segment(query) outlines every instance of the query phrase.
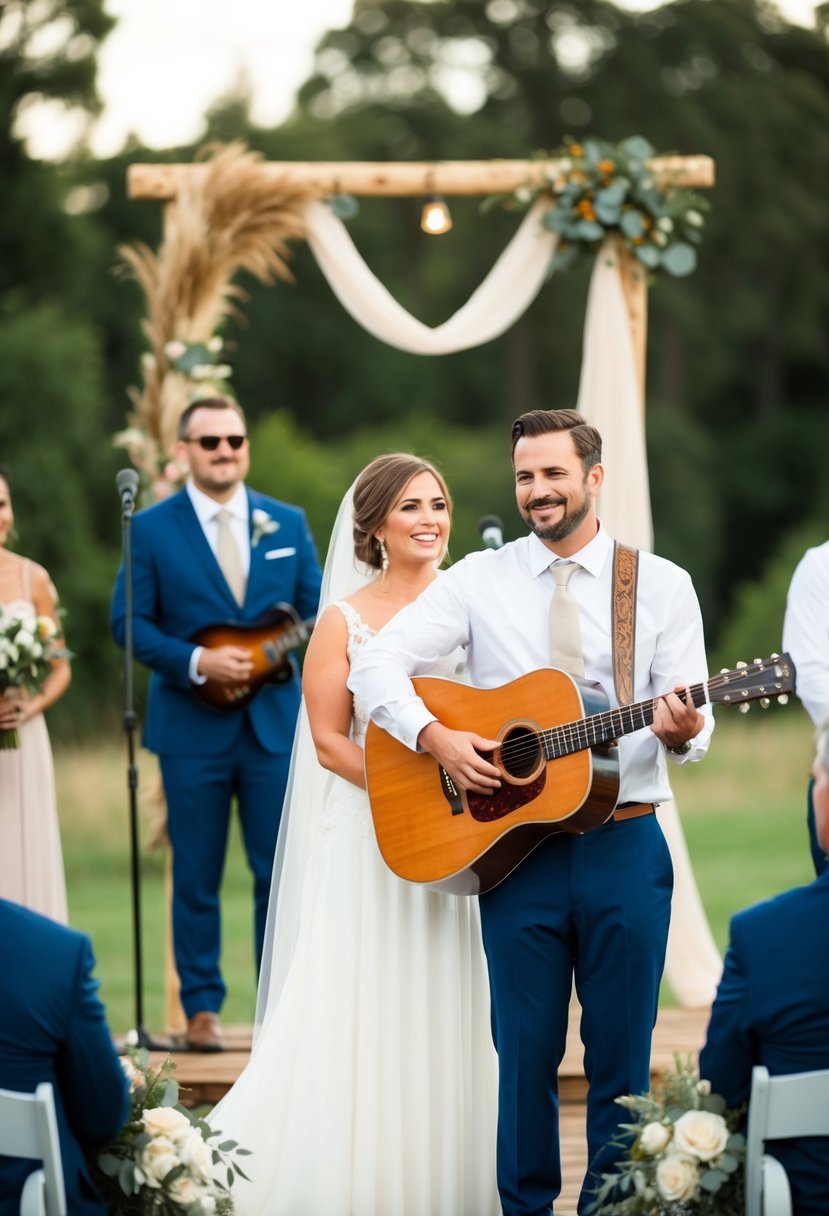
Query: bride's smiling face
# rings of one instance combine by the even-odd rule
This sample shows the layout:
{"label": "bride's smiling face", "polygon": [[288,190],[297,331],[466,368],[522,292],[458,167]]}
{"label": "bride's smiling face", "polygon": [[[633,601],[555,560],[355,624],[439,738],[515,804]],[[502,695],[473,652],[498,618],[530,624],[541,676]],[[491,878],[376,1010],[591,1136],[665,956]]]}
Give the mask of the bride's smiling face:
{"label": "bride's smiling face", "polygon": [[414,476],[405,486],[376,535],[385,543],[390,567],[396,563],[429,562],[437,564],[441,561],[447,548],[451,526],[449,507],[439,483],[432,473],[425,471]]}

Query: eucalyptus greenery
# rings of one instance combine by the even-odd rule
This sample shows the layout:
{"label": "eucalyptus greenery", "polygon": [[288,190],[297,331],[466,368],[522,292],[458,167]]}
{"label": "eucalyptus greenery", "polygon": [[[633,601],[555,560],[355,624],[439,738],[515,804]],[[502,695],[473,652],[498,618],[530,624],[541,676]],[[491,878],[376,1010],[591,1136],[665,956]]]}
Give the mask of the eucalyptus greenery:
{"label": "eucalyptus greenery", "polygon": [[657,183],[648,164],[657,154],[649,142],[641,136],[630,136],[616,145],[591,136],[580,142],[570,139],[552,155],[556,162],[544,187],[520,187],[514,194],[500,199],[525,207],[543,193],[552,193],[556,205],[544,214],[544,226],[560,235],[552,269],[566,269],[584,255],[595,253],[609,234],[618,234],[637,259],[651,272],[664,271],[676,277],[690,274],[697,265],[696,248],[700,242],[709,204],[699,193],[664,180]]}

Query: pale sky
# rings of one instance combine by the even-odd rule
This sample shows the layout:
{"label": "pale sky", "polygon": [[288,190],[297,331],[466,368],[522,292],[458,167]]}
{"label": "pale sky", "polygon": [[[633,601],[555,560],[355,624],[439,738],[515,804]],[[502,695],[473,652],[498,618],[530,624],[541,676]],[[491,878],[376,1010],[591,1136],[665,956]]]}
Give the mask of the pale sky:
{"label": "pale sky", "polygon": [[[263,126],[278,125],[290,112],[296,91],[310,73],[315,43],[327,29],[348,25],[353,9],[353,0],[107,0],[106,9],[119,22],[99,51],[99,89],[106,107],[92,135],[92,147],[100,156],[117,153],[131,131],[147,146],[155,148],[195,142],[202,136],[204,114],[214,100],[232,90],[242,76],[251,84],[253,120]],[[60,155],[77,130],[55,105],[47,115],[40,112],[24,125],[34,154],[48,158]],[[777,0],[791,20],[814,25],[813,0]],[[616,0],[629,9],[650,9],[661,0]]]}

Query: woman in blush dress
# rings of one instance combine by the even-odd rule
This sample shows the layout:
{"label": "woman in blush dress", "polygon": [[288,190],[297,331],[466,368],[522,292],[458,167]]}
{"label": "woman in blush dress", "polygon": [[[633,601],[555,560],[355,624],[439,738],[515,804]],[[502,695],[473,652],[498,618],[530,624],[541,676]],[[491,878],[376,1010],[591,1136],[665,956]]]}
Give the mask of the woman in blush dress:
{"label": "woman in blush dress", "polygon": [[[378,457],[360,475],[339,510],[326,565],[321,613],[307,650],[303,680],[305,702],[292,758],[292,774],[280,834],[252,1056],[245,1072],[211,1115],[209,1123],[253,1152],[245,1168],[252,1181],[237,1180],[232,1193],[239,1216],[494,1216],[500,1210],[495,1182],[496,1060],[490,1034],[488,988],[476,899],[452,897],[403,882],[385,866],[375,840],[364,779],[363,748],[367,718],[346,687],[352,655],[437,576],[450,531],[451,502],[443,479],[431,465],[405,453]],[[463,666],[461,654],[436,666],[434,674],[456,677]]]}
{"label": "woman in blush dress", "polygon": [[[8,689],[0,699],[0,730],[17,730],[20,744],[18,748],[0,750],[0,896],[62,922],[67,922],[66,888],[57,812],[53,760],[43,712],[65,693],[71,678],[69,662],[56,658],[40,692],[32,694],[20,689]],[[6,548],[14,520],[8,472],[0,466],[0,602],[5,610],[47,616],[57,622],[57,595],[47,572],[40,566]]]}

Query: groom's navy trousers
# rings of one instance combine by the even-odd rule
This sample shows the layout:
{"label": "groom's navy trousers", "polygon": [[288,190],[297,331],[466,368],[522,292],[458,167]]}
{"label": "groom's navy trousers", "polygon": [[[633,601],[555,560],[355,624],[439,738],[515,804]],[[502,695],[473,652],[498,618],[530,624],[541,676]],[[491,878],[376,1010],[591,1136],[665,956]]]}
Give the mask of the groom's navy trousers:
{"label": "groom's navy trousers", "polygon": [[[615,1158],[606,1148],[625,1112],[614,1100],[625,1093],[644,1093],[650,1088],[650,1049],[668,933],[673,876],[669,851],[655,814],[608,824],[582,836],[557,833],[534,851],[507,880],[480,898],[483,935],[491,981],[493,1029],[499,1064],[498,1182],[505,1216],[547,1216],[561,1188],[557,1072],[565,1050],[568,1005],[573,979],[582,1009],[582,1039],[591,1045],[583,1060],[588,1084],[587,1130],[589,1171],[597,1177]],[[578,1209],[582,1213],[593,1197],[583,1188]]]}

